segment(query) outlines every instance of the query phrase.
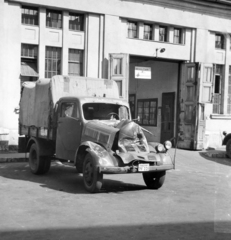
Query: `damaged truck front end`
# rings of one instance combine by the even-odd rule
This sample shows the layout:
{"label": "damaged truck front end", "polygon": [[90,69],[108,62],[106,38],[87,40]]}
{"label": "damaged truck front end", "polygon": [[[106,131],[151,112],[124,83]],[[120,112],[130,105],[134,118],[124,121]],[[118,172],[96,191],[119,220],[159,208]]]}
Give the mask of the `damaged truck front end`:
{"label": "damaged truck front end", "polygon": [[167,141],[163,144],[148,143],[144,133],[146,130],[133,121],[126,119],[117,121],[117,120],[112,119],[109,121],[89,121],[85,126],[82,137],[85,141],[81,144],[87,146],[86,149],[87,153],[83,165],[83,174],[85,187],[91,192],[97,192],[102,185],[103,174],[142,173],[145,184],[150,188],[157,189],[163,185],[165,177],[166,171],[174,168],[174,163],[167,151],[172,147],[171,141]]}

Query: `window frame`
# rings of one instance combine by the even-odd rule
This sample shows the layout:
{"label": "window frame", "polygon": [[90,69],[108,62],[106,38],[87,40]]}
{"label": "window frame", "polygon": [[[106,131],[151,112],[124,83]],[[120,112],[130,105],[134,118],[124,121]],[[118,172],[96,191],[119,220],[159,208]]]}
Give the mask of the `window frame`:
{"label": "window frame", "polygon": [[[168,30],[167,26],[160,25],[159,28],[159,41],[162,42],[168,42]],[[161,29],[164,29],[164,34],[161,33]],[[164,39],[163,40],[161,39],[163,35]]]}
{"label": "window frame", "polygon": [[[158,98],[152,98],[150,99],[137,99],[137,116],[141,117],[140,118],[140,120],[139,124],[143,126],[149,126],[156,127],[157,125],[158,106]],[[144,123],[144,103],[146,103],[148,102],[149,103],[148,116],[148,120],[147,120],[149,123]],[[151,112],[150,113],[151,106],[151,102],[155,102],[154,116],[154,120],[153,118],[154,123],[152,124],[150,124],[150,118]],[[140,116],[140,110],[139,112],[140,104],[141,103],[143,103],[142,106],[142,116]]]}
{"label": "window frame", "polygon": [[[84,31],[84,14],[77,13],[71,12],[69,12],[69,30],[72,31]],[[79,17],[80,19],[79,24],[72,23],[77,19],[71,19],[71,17]],[[73,28],[70,26],[74,26]],[[78,28],[79,25],[79,30]]]}
{"label": "window frame", "polygon": [[[139,38],[138,37],[138,23],[133,21],[128,21],[128,38],[135,39]],[[131,32],[132,33],[131,35],[133,36],[130,36],[130,34]]]}
{"label": "window frame", "polygon": [[[63,16],[62,11],[47,9],[46,10],[46,26],[47,28],[62,29],[63,20]],[[53,16],[53,14],[57,14],[60,15],[57,19]],[[48,20],[48,16],[50,13],[51,15]],[[53,26],[56,24],[58,26]],[[61,16],[61,19],[58,18]]]}
{"label": "window frame", "polygon": [[[173,43],[176,44],[182,44],[183,42],[182,35],[183,37],[183,30],[180,28],[174,28],[173,35]],[[180,33],[176,34],[176,32],[177,31]]]}
{"label": "window frame", "polygon": [[[83,76],[83,57],[84,53],[83,50],[78,49],[74,49],[70,48],[68,50],[68,75],[75,76]],[[79,74],[75,73],[72,73],[70,70],[70,64],[75,64],[79,66]],[[73,53],[77,52],[77,54],[80,53],[79,59],[81,60],[79,60],[71,59],[71,52]]]}
{"label": "window frame", "polygon": [[[153,26],[150,24],[144,23],[144,32],[143,39],[148,40],[152,40],[153,30]],[[149,27],[149,30],[147,31],[146,32],[145,27]],[[146,34],[148,35],[148,38],[145,38]]]}
{"label": "window frame", "polygon": [[[215,49],[224,49],[225,45],[225,39],[223,34],[217,33],[215,35]],[[217,40],[218,37],[222,38],[219,40]]]}
{"label": "window frame", "polygon": [[[225,66],[218,64],[216,64],[213,78],[213,90],[212,103],[213,105],[212,114],[222,114],[222,110],[223,92],[223,86],[222,82],[223,76],[223,67]],[[220,86],[216,85],[216,78],[219,77],[219,85]],[[219,93],[215,92],[218,86],[219,90]],[[219,72],[218,70],[219,68]],[[216,107],[217,105],[217,109]]]}
{"label": "window frame", "polygon": [[[45,78],[51,78],[52,76],[59,75],[61,74],[62,68],[61,63],[62,65],[62,49],[60,47],[46,46],[45,55]],[[48,54],[48,48],[49,50],[50,48],[52,57],[47,56]],[[53,49],[59,50],[59,52],[54,53]],[[53,57],[56,53],[57,57],[53,58]],[[53,70],[54,66],[56,67],[56,70]],[[47,69],[49,68],[49,65],[51,68],[51,70]],[[50,75],[48,74],[51,73]],[[59,56],[60,54],[60,58]],[[50,61],[50,65],[49,64]],[[55,61],[55,65],[54,63]],[[52,74],[53,73],[55,74]]]}
{"label": "window frame", "polygon": [[[25,25],[38,26],[39,24],[39,9],[35,7],[27,6],[23,5],[21,8],[21,24]],[[28,12],[27,14],[25,10],[29,11]],[[32,22],[29,21],[32,20]],[[29,14],[32,13],[34,14]],[[28,22],[25,21],[27,20]],[[36,11],[36,15],[35,13]]]}

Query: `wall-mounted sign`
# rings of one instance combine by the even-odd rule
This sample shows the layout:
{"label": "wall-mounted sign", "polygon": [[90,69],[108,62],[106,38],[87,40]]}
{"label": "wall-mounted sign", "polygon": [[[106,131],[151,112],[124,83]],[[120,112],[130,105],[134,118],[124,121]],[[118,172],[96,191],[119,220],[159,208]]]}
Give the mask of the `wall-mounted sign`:
{"label": "wall-mounted sign", "polygon": [[151,67],[142,67],[138,66],[140,67],[135,67],[135,78],[140,79],[151,79]]}

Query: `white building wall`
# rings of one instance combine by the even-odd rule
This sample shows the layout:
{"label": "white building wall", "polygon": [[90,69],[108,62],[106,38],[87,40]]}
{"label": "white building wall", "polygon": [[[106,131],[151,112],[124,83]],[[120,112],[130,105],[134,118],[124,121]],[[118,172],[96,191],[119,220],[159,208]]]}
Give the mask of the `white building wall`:
{"label": "white building wall", "polygon": [[[215,40],[215,31],[226,34],[231,34],[231,30],[230,19],[221,18],[209,15],[177,9],[151,5],[129,1],[109,0],[68,0],[64,1],[50,0],[26,0],[22,1],[14,0],[4,1],[0,0],[0,28],[3,29],[2,33],[0,51],[0,69],[1,73],[0,80],[1,94],[1,99],[5,99],[0,104],[0,115],[5,117],[0,117],[0,138],[3,131],[9,131],[10,144],[15,144],[17,140],[16,135],[18,123],[18,116],[14,112],[14,108],[18,106],[20,91],[20,55],[21,43],[26,43],[38,45],[39,47],[38,70],[40,79],[45,77],[45,50],[46,46],[53,46],[62,47],[62,74],[68,74],[68,49],[73,48],[85,50],[85,58],[84,67],[85,75],[91,77],[108,77],[107,67],[110,53],[127,53],[131,55],[136,55],[150,57],[155,57],[156,52],[156,48],[166,48],[165,52],[161,54],[161,57],[169,60],[190,61],[209,63],[226,64],[226,82],[227,80],[227,66],[231,64],[231,52],[229,49],[223,50],[215,50],[214,44]],[[170,32],[170,43],[165,43],[156,41],[149,41],[141,39],[131,39],[127,38],[127,19],[133,19],[137,21],[142,29],[143,23],[148,22],[154,25],[154,39],[158,41],[157,32],[160,23],[169,26]],[[39,16],[39,27],[35,26],[25,26],[21,25],[21,3],[36,6],[41,6]],[[85,32],[72,32],[67,29],[68,21],[68,12],[77,10],[85,13],[87,17],[86,28]],[[46,8],[53,9],[53,8],[63,10],[63,29],[61,30],[46,28]],[[211,104],[206,104],[207,118],[208,116],[206,127],[210,135],[212,131],[219,135],[221,125],[228,127],[228,121],[220,119],[216,120],[210,117],[211,109]],[[185,43],[181,45],[176,45],[171,43],[173,39],[172,32],[174,26],[178,26],[185,29]],[[140,38],[142,38],[142,31],[140,31]]]}
{"label": "white building wall", "polygon": [[[2,38],[1,41],[1,46],[2,44],[0,62],[1,67],[0,82],[1,91],[0,110],[1,117],[0,118],[0,141],[2,136],[4,141],[4,139],[9,141],[13,144],[17,144],[18,139],[17,137],[18,115],[14,114],[14,109],[18,107],[19,103],[20,91],[20,75],[16,73],[20,73],[20,58],[21,42],[19,41],[21,34],[21,12],[17,10],[19,10],[19,4],[13,3],[4,2],[3,5],[1,2],[1,14],[3,12],[4,20],[2,26],[1,33],[3,30],[3,46],[2,43]],[[7,133],[6,135],[2,135],[2,133]]]}

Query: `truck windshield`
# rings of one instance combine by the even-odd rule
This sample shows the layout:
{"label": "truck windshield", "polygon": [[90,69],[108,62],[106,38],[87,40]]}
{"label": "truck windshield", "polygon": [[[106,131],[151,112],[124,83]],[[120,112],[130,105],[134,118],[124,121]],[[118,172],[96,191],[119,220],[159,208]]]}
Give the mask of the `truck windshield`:
{"label": "truck windshield", "polygon": [[93,119],[102,120],[116,119],[118,120],[129,119],[129,112],[127,107],[125,106],[113,104],[101,103],[87,103],[83,105],[83,110],[84,118],[87,120],[95,120]]}

